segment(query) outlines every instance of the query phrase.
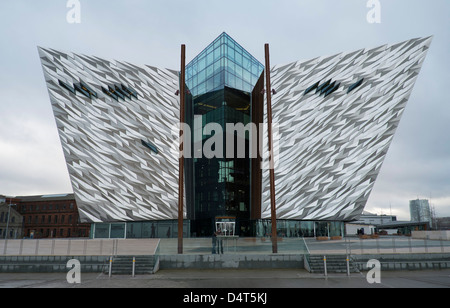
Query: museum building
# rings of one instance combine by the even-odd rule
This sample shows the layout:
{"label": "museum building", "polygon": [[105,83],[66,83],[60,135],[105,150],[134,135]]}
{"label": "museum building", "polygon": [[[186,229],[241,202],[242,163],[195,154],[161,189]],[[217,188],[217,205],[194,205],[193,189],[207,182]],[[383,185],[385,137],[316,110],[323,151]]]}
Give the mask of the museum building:
{"label": "museum building", "polygon": [[[268,120],[265,66],[224,32],[185,66],[185,85],[180,87],[180,71],[105,59],[46,48],[38,48],[44,74],[81,221],[91,223],[91,236],[98,238],[176,237],[179,199],[180,98],[184,94],[184,128],[183,176],[183,232],[186,237],[210,236],[219,221],[233,222],[233,234],[241,236],[265,236],[271,233],[271,200],[267,146],[268,141],[266,126]],[[279,236],[343,236],[345,222],[357,219],[364,209],[422,65],[431,42],[431,37],[407,40],[396,44],[320,57],[270,67],[273,147],[277,232]]]}

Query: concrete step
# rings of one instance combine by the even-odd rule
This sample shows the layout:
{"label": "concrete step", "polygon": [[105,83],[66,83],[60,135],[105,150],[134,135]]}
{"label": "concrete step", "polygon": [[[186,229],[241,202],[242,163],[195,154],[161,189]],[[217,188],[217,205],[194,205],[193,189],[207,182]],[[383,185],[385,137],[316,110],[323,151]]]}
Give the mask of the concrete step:
{"label": "concrete step", "polygon": [[[328,255],[324,257],[326,258],[326,263],[327,273],[347,273],[347,260],[345,255]],[[325,264],[323,255],[310,255],[306,257],[309,265],[309,271],[312,273],[325,273]],[[352,259],[350,257],[349,262],[349,272],[354,273],[360,272],[353,263]]]}
{"label": "concrete step", "polygon": [[[111,274],[120,275],[131,275],[133,271],[133,256],[117,256],[113,258],[112,265]],[[152,274],[154,270],[156,260],[155,256],[136,256],[134,260],[134,267],[136,275],[141,274]],[[104,273],[109,273],[109,266],[105,268]]]}

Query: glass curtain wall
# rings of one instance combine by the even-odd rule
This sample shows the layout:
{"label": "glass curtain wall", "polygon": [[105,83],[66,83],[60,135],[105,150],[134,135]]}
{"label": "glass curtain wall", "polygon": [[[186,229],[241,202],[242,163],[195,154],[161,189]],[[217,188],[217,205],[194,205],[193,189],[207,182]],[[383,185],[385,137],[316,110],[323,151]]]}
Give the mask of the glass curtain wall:
{"label": "glass curtain wall", "polygon": [[[226,154],[226,150],[229,146],[226,141],[226,134],[231,132],[226,131],[226,123],[242,123],[244,126],[251,122],[251,93],[264,68],[260,63],[230,37],[224,32],[186,66],[187,102],[191,105],[186,108],[186,115],[187,123],[191,125],[193,158],[186,160],[186,174],[190,183],[186,193],[188,200],[194,204],[190,206],[188,216],[192,222],[191,230],[194,236],[210,236],[213,231],[215,217],[221,216],[236,217],[236,233],[242,236],[250,235],[250,194],[251,190],[250,177],[249,135],[245,135],[245,158],[237,158],[237,137],[234,138],[234,154],[231,158]],[[206,135],[204,130],[207,125],[215,123],[220,127],[221,131],[214,131]],[[216,155],[212,158],[205,157],[205,150],[212,150]],[[216,148],[217,144],[212,142],[213,138],[222,142],[222,151]]]}
{"label": "glass curtain wall", "polygon": [[223,33],[190,62],[186,65],[186,84],[194,97],[217,90],[223,89],[225,86],[250,93],[254,87],[265,67],[242,47],[229,36],[225,33]]}
{"label": "glass curtain wall", "polygon": [[[91,230],[90,234],[91,238],[169,238],[176,238],[178,230],[178,220],[162,220],[160,221],[151,221],[107,223],[95,223],[91,224]],[[183,221],[183,237],[189,237],[190,233],[190,224],[188,220]]]}
{"label": "glass curtain wall", "polygon": [[[327,237],[344,236],[344,222],[338,221],[307,221],[285,220],[277,220],[277,233],[278,237],[314,237],[323,236]],[[259,219],[256,224],[256,237],[271,237],[271,219]]]}

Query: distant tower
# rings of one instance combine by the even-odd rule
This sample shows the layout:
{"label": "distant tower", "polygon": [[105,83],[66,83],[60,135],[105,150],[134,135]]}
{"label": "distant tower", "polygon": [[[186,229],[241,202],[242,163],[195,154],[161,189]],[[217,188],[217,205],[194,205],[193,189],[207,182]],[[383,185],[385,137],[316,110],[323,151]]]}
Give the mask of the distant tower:
{"label": "distant tower", "polygon": [[429,222],[431,228],[432,226],[432,220],[430,207],[429,202],[427,199],[417,199],[415,200],[410,200],[410,209],[411,221],[416,221]]}

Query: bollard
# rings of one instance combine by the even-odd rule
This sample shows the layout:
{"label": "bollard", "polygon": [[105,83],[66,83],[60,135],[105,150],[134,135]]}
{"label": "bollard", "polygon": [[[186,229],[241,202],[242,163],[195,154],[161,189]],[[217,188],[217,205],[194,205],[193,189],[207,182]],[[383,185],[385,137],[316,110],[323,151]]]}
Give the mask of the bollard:
{"label": "bollard", "polygon": [[36,242],[35,251],[35,255],[38,255],[39,247],[39,241],[41,240],[37,239]]}
{"label": "bollard", "polygon": [[112,263],[113,259],[111,255],[110,257],[109,264],[109,277],[111,277],[112,271]]}
{"label": "bollard", "polygon": [[349,246],[347,242],[347,239],[348,238],[344,237],[346,252],[346,254],[348,254],[348,250]]}
{"label": "bollard", "polygon": [[19,251],[19,255],[22,255],[23,249],[23,243],[24,239],[21,239],[20,244]]}
{"label": "bollard", "polygon": [[135,257],[133,257],[132,266],[132,277],[135,277]]}
{"label": "bollard", "polygon": [[[9,240],[7,239],[0,239],[0,241],[2,241],[4,246],[3,247],[3,253],[0,252],[0,255],[3,255],[1,254],[6,255],[7,253],[8,242]],[[0,231],[1,233],[1,229]]]}
{"label": "bollard", "polygon": [[349,258],[348,254],[346,258],[347,270],[347,276],[350,276],[350,269],[349,262]]}
{"label": "bollard", "polygon": [[87,239],[84,240],[83,251],[83,255],[86,255],[87,251]]}
{"label": "bollard", "polygon": [[6,255],[8,242],[8,239],[5,239],[4,244],[4,249],[3,254]]}
{"label": "bollard", "polygon": [[327,276],[327,268],[326,257],[325,255],[323,259],[324,261],[324,275]]}
{"label": "bollard", "polygon": [[55,240],[53,238],[52,242],[51,253],[51,255],[54,255],[55,247]]}

